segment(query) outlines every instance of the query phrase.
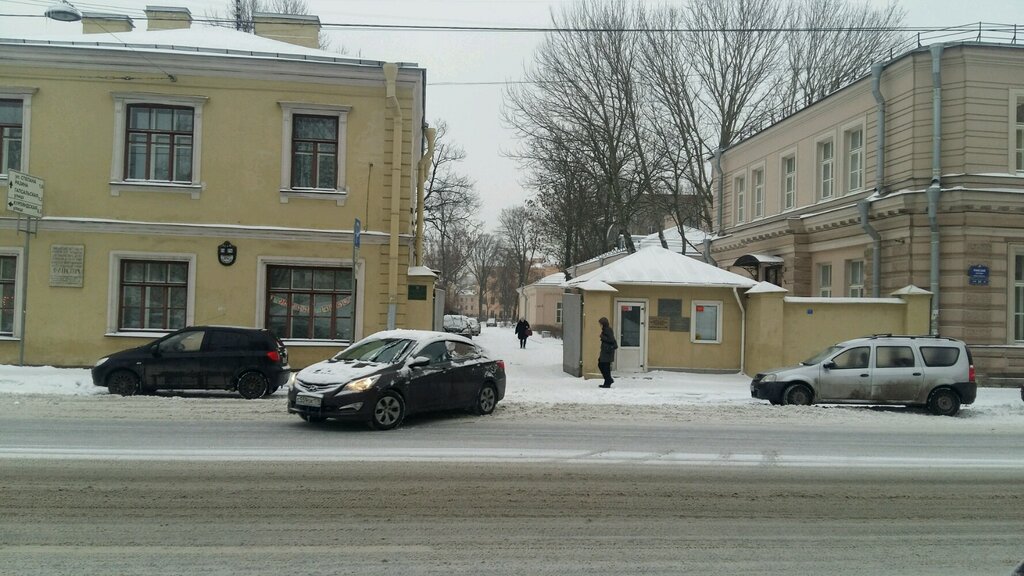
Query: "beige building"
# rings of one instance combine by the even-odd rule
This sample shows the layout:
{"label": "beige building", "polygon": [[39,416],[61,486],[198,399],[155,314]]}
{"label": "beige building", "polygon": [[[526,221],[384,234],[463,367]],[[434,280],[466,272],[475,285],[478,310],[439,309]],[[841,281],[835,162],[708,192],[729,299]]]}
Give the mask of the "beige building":
{"label": "beige building", "polygon": [[[186,325],[221,324],[272,328],[288,344],[293,368],[319,360],[362,336],[389,327],[430,328],[433,320],[433,274],[417,264],[417,198],[421,161],[430,147],[424,125],[425,71],[415,65],[355,60],[315,49],[320,23],[315,16],[256,15],[256,35],[220,28],[193,26],[187,9],[149,7],[150,31],[135,31],[128,17],[85,14],[82,36],[0,40],[0,169],[3,189],[23,172],[44,182],[38,219],[8,210],[0,219],[0,363],[87,365],[107,353],[137,345]],[[27,205],[8,205],[32,213],[32,197]]]}
{"label": "beige building", "polygon": [[1024,46],[968,42],[922,47],[875,67],[871,75],[724,150],[717,160],[716,238],[712,242],[712,257],[718,264],[782,286],[794,297],[833,297],[884,296],[911,284],[931,291],[930,331],[968,341],[980,373],[993,383],[1000,377],[1024,376]]}

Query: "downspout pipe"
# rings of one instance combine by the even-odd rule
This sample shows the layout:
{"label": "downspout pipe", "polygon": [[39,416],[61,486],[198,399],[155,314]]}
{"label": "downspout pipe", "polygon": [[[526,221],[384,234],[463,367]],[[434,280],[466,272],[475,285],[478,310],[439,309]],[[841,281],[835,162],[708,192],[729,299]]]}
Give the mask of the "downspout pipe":
{"label": "downspout pipe", "polygon": [[932,61],[933,103],[932,171],[931,181],[927,190],[928,210],[928,217],[930,229],[930,290],[932,294],[931,303],[930,334],[939,334],[940,270],[940,236],[937,215],[941,191],[941,113],[942,109],[941,90],[941,59],[944,48],[942,44],[935,44],[930,47]]}
{"label": "downspout pipe", "polygon": [[400,103],[397,97],[396,86],[398,68],[395,63],[384,63],[383,68],[386,84],[386,100],[388,105],[393,108],[393,121],[391,171],[390,233],[388,267],[388,304],[387,329],[392,330],[396,328],[398,281],[399,248],[401,184],[402,168],[403,117]]}
{"label": "downspout pipe", "polygon": [[742,303],[738,287],[733,287],[734,296],[741,311],[741,335],[740,358],[740,373],[745,373],[745,340],[747,323],[746,325],[746,311]]}
{"label": "downspout pipe", "polygon": [[425,184],[434,153],[436,136],[436,128],[427,128],[425,132],[427,143],[427,149],[424,155],[420,159],[418,163],[417,202],[417,212],[415,248],[415,266],[423,266],[424,218]]}
{"label": "downspout pipe", "polygon": [[716,231],[720,234],[722,233],[724,224],[724,177],[721,164],[721,158],[723,149],[720,147],[715,150],[713,157],[715,169],[717,176],[717,227]]}
{"label": "downspout pipe", "polygon": [[[877,104],[876,139],[876,195],[880,196],[885,195],[887,191],[884,182],[886,127],[885,118],[886,104],[880,88],[882,74],[884,70],[884,63],[877,63],[872,66],[872,93]],[[857,203],[862,226],[867,234],[872,238],[872,297],[876,298],[880,297],[881,285],[881,236],[870,223],[869,214],[871,199],[864,199]]]}

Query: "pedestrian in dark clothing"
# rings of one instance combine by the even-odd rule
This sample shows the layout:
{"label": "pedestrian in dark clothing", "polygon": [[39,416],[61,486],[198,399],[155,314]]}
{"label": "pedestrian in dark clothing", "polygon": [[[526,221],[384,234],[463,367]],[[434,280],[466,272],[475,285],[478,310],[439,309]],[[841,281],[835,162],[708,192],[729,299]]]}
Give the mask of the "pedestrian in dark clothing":
{"label": "pedestrian in dark clothing", "polygon": [[515,327],[515,332],[520,342],[520,348],[525,348],[527,338],[532,335],[532,331],[528,322],[524,319],[520,319]]}
{"label": "pedestrian in dark clothing", "polygon": [[614,334],[610,326],[607,318],[603,317],[598,320],[601,326],[600,341],[600,353],[598,361],[598,366],[604,380],[600,387],[605,388],[610,388],[614,380],[611,376],[611,364],[614,360],[615,356],[615,351],[618,347]]}

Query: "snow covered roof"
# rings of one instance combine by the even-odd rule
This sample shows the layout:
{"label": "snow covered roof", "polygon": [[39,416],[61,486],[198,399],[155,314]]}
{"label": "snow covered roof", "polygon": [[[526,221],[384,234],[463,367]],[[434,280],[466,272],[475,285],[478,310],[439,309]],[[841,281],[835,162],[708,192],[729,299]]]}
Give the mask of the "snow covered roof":
{"label": "snow covered roof", "polygon": [[[223,27],[203,26],[192,28],[87,34],[35,35],[20,38],[0,38],[0,43],[34,45],[69,46],[88,48],[121,49],[142,52],[192,53],[246,57],[269,57],[283,59],[380,66],[382,62],[344,57],[340,54],[301,46]],[[399,66],[417,66],[410,63],[399,63]]]}
{"label": "snow covered roof", "polygon": [[544,277],[533,283],[537,286],[551,285],[560,286],[565,280],[565,276],[564,272],[558,272]]}
{"label": "snow covered roof", "polygon": [[563,285],[570,287],[575,287],[589,280],[599,280],[610,285],[667,285],[723,287],[752,287],[757,283],[751,279],[657,246],[651,246],[567,282]]}
{"label": "snow covered roof", "polygon": [[786,293],[789,291],[774,284],[763,281],[758,283],[752,288],[745,293],[749,295],[752,294]]}
{"label": "snow covered roof", "polygon": [[410,266],[407,273],[410,276],[432,277],[436,278],[437,274],[432,270],[425,266]]}
{"label": "snow covered roof", "polygon": [[[682,237],[677,226],[673,226],[662,231],[669,249],[678,253],[683,253],[685,248],[685,253],[696,255],[700,254],[700,248],[706,238],[712,236],[698,229],[686,226],[685,229],[686,244],[682,241]],[[644,237],[637,245],[638,249],[650,246],[661,246],[660,238],[657,232]]]}
{"label": "snow covered roof", "polygon": [[575,285],[573,287],[586,291],[593,292],[619,292],[615,288],[604,282],[596,279],[591,279]]}

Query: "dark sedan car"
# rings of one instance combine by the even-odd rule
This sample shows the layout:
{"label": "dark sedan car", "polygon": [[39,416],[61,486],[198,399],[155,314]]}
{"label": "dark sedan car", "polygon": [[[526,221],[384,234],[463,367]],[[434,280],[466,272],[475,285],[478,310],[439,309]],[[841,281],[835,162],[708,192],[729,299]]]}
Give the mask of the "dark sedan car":
{"label": "dark sedan car", "polygon": [[368,422],[373,429],[384,430],[399,427],[406,415],[419,412],[465,408],[481,415],[490,414],[505,394],[505,367],[503,361],[491,359],[472,341],[456,334],[409,330],[393,330],[375,334],[355,343],[331,359],[309,366],[298,373],[288,392],[288,411],[310,422],[319,422],[329,418]]}
{"label": "dark sedan car", "polygon": [[265,329],[223,326],[197,326],[182,329],[143,346],[122,351],[100,359],[91,370],[94,385],[107,387],[110,392],[127,396],[163,389],[183,390],[196,389],[213,389],[236,390],[243,398],[252,399],[273,393],[287,383],[291,375],[285,346],[273,333]]}

